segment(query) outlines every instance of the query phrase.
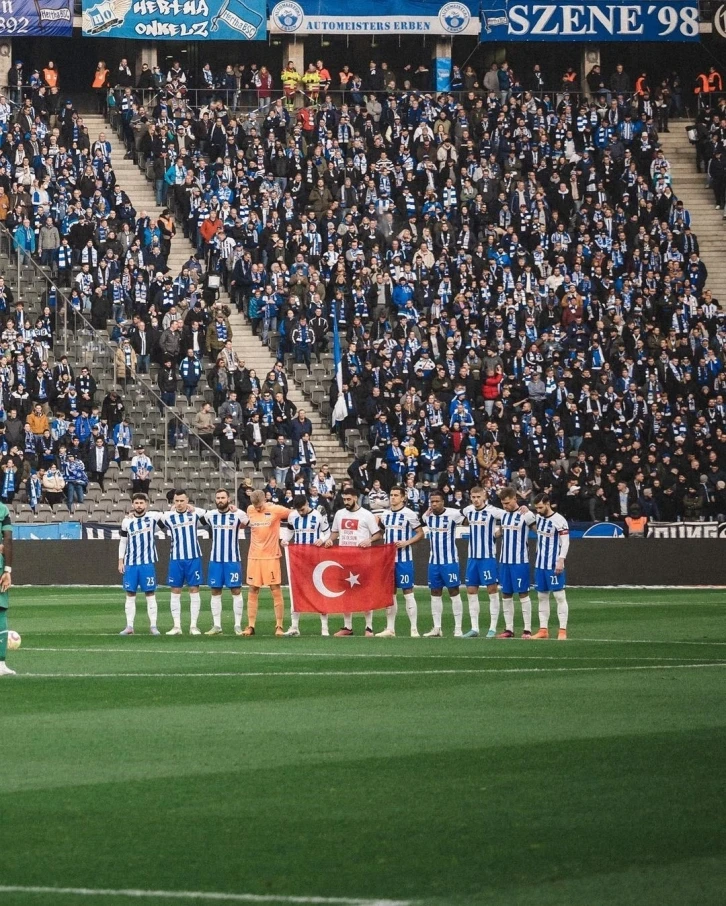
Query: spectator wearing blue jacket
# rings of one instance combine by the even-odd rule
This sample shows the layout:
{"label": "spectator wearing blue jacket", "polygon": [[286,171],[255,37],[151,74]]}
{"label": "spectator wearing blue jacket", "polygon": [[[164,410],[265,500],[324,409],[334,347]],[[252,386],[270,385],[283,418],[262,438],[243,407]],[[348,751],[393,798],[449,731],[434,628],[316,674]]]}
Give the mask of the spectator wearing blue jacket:
{"label": "spectator wearing blue jacket", "polygon": [[414,289],[408,282],[405,277],[401,277],[397,286],[394,287],[392,294],[392,301],[397,310],[400,311],[404,308],[409,300],[413,299],[414,295]]}
{"label": "spectator wearing blue jacket", "polygon": [[65,474],[68,508],[71,515],[74,511],[73,507],[75,503],[82,504],[84,501],[85,490],[88,484],[88,477],[83,462],[72,453],[69,453],[66,465]]}
{"label": "spectator wearing blue jacket", "polygon": [[35,234],[30,221],[27,217],[15,229],[13,236],[14,245],[22,264],[27,264],[32,254],[36,249],[36,243]]}
{"label": "spectator wearing blue jacket", "polygon": [[202,367],[201,363],[194,353],[194,349],[188,349],[187,354],[181,361],[179,365],[179,374],[182,380],[183,388],[183,392],[186,397],[189,404],[191,404],[192,398],[196,393],[197,387],[202,375]]}

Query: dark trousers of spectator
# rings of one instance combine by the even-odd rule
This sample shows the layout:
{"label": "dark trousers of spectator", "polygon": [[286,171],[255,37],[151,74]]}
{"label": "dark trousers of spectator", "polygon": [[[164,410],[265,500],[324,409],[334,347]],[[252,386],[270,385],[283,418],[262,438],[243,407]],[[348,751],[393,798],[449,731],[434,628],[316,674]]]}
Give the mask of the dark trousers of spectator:
{"label": "dark trousers of spectator", "polygon": [[247,451],[247,458],[254,463],[256,469],[257,468],[262,457],[263,447],[252,444],[248,444]]}
{"label": "dark trousers of spectator", "polygon": [[64,493],[59,491],[55,492],[45,491],[44,490],[43,495],[44,500],[52,507],[57,505],[64,501],[65,497]]}
{"label": "dark trousers of spectator", "polygon": [[163,406],[174,407],[176,403],[176,392],[172,391],[167,391],[160,394],[161,401],[159,405],[159,409],[161,414],[163,415],[165,410]]}
{"label": "dark trousers of spectator", "polygon": [[138,479],[136,478],[132,480],[132,494],[139,493],[143,493],[148,495],[150,486],[150,479]]}
{"label": "dark trousers of spectator", "polygon": [[73,513],[73,507],[75,503],[81,504],[84,502],[85,488],[83,484],[78,482],[68,482],[66,487],[68,507],[70,512]]}
{"label": "dark trousers of spectator", "polygon": [[190,384],[184,383],[183,388],[183,392],[189,404],[191,404],[192,397],[196,394],[198,383]]}
{"label": "dark trousers of spectator", "polygon": [[130,453],[130,448],[123,446],[116,446],[116,461],[127,461],[131,458]]}
{"label": "dark trousers of spectator", "polygon": [[712,180],[712,187],[716,204],[723,209],[726,193],[726,180],[720,179]]}
{"label": "dark trousers of spectator", "polygon": [[98,483],[103,493],[104,489],[104,479],[105,473],[96,471],[90,471],[89,476],[90,481]]}
{"label": "dark trousers of spectator", "polygon": [[309,373],[311,369],[311,352],[309,346],[296,345],[294,349],[294,358],[295,364],[305,364]]}
{"label": "dark trousers of spectator", "polygon": [[137,374],[148,374],[149,370],[150,360],[150,355],[137,355]]}

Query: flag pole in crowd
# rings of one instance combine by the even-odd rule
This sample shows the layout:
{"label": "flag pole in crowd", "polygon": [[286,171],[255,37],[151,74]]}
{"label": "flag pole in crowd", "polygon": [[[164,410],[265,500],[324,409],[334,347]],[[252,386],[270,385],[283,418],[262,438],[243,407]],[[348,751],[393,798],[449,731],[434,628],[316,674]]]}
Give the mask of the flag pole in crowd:
{"label": "flag pole in crowd", "polygon": [[338,304],[335,304],[333,310],[333,346],[335,377],[337,385],[338,394],[336,402],[332,412],[332,427],[334,427],[340,422],[344,421],[348,414],[347,405],[343,393],[342,361],[338,320]]}

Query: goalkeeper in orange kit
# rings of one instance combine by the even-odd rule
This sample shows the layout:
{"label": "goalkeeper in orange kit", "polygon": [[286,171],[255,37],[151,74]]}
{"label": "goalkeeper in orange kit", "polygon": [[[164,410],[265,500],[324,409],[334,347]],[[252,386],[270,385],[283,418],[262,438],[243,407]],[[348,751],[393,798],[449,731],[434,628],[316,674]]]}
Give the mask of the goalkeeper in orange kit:
{"label": "goalkeeper in orange kit", "polygon": [[266,502],[263,491],[257,490],[251,494],[251,505],[246,509],[249,520],[250,544],[247,565],[247,583],[249,587],[247,612],[248,616],[248,625],[240,634],[244,636],[254,636],[258,607],[259,588],[269,586],[272,594],[276,625],[275,636],[283,636],[284,605],[281,586],[281,569],[280,524],[288,518],[291,511],[284,507]]}

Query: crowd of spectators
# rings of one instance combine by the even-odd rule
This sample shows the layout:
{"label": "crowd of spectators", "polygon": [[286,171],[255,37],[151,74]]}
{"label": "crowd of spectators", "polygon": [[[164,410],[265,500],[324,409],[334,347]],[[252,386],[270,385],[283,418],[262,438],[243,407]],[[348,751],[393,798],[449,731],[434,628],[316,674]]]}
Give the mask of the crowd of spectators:
{"label": "crowd of spectators", "polygon": [[[49,215],[82,272],[74,278],[74,300],[101,327],[112,316],[127,381],[156,357],[164,402],[206,380],[214,395],[213,409],[200,422],[230,456],[237,438],[245,438],[248,457],[259,463],[260,444],[289,433],[294,422],[282,365],[288,356],[308,367],[327,349],[334,318],[344,338],[343,391],[348,415],[335,430],[362,432],[371,451],[352,465],[348,476],[372,507],[384,505],[390,485],[403,482],[412,505],[425,508],[428,488],[441,487],[450,505],[463,505],[473,484],[482,484],[493,499],[504,484],[515,484],[522,500],[546,489],[569,519],[622,519],[638,510],[656,518],[719,518],[726,510],[725,314],[707,288],[708,272],[657,135],[677,108],[672,78],[652,94],[645,73],[632,80],[620,65],[607,83],[595,74],[586,92],[573,83],[550,95],[538,85],[536,67],[521,81],[505,63],[486,73],[453,70],[462,92],[436,93],[426,90],[428,77],[372,62],[364,76],[341,72],[342,93],[331,93],[331,76],[320,61],[301,77],[267,72],[261,111],[239,117],[228,105],[244,84],[211,80],[205,94],[188,94],[189,74],[178,64],[134,87],[110,73],[99,96],[118,111],[129,155],[148,164],[159,204],[167,204],[198,251],[176,275],[165,266],[175,218],[162,225],[136,210],[114,177],[103,135],[92,141],[70,102],[38,133],[43,111],[8,113],[3,152],[11,203],[27,185],[24,204],[9,205],[10,227],[29,221],[41,256],[40,231]],[[227,310],[214,301],[220,283],[278,358],[275,370],[261,377],[246,369],[233,350]],[[310,488],[316,464],[301,453],[308,433],[293,443],[295,482]],[[668,116],[660,109],[667,88]]]}

